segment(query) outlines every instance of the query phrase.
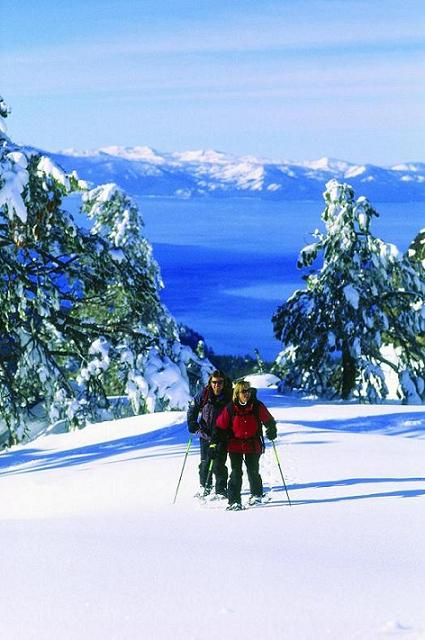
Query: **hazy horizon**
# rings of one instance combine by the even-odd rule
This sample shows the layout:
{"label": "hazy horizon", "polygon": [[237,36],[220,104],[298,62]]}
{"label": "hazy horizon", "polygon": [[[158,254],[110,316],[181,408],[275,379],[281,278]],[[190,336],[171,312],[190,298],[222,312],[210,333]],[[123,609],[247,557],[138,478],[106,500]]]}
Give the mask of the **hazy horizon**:
{"label": "hazy horizon", "polygon": [[425,66],[424,49],[425,5],[417,0],[316,0],[265,0],[254,3],[238,1],[196,2],[192,0],[135,1],[76,0],[72,5],[43,0],[36,5],[29,0],[4,4],[0,10],[1,64],[1,94],[12,109],[7,131],[16,142],[52,150],[144,145],[163,150],[216,149],[229,153],[299,161],[325,157],[382,165],[422,160],[425,137],[422,123],[425,101]]}

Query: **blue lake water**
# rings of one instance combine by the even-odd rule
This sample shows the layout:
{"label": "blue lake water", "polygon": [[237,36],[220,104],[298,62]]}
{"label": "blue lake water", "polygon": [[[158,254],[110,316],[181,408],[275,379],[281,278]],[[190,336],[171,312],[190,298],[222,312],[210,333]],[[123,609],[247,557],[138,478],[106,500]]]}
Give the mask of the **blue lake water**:
{"label": "blue lake water", "polygon": [[[273,336],[271,317],[276,308],[297,288],[303,287],[302,273],[295,267],[299,250],[311,241],[311,232],[324,226],[320,217],[323,210],[323,202],[272,202],[247,199],[181,200],[166,198],[139,198],[138,202],[145,222],[145,235],[153,244],[155,256],[160,265],[165,287],[161,297],[177,320],[186,324],[202,334],[215,353],[252,354],[257,347],[264,358],[273,359],[279,350],[279,343]],[[377,203],[376,208],[381,215],[373,223],[372,232],[383,240],[396,244],[400,250],[405,250],[425,222],[425,203]]]}

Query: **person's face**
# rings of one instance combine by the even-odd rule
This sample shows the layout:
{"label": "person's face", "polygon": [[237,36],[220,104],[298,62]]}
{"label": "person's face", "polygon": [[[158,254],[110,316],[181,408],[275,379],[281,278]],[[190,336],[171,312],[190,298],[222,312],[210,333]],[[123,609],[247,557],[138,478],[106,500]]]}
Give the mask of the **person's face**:
{"label": "person's face", "polygon": [[210,382],[213,393],[217,396],[222,392],[224,384],[224,379],[220,378],[212,378],[211,382]]}
{"label": "person's face", "polygon": [[239,392],[238,397],[239,395],[239,401],[244,404],[245,403],[249,401],[251,393],[250,387],[246,384]]}

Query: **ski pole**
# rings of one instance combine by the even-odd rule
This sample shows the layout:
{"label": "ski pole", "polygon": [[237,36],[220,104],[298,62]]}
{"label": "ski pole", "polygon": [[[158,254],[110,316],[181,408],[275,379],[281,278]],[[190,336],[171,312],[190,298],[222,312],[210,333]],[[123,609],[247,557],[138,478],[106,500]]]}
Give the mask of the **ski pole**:
{"label": "ski pole", "polygon": [[192,438],[192,434],[191,434],[187,445],[184,459],[183,463],[182,468],[177,486],[173,502],[173,504],[175,504],[177,497],[178,492],[181,481],[185,466],[188,454],[191,446]]}
{"label": "ski pole", "polygon": [[273,448],[280,473],[285,490],[287,497],[289,505],[292,506],[291,503],[287,489],[282,470],[279,458],[276,447],[274,441],[272,441]]}

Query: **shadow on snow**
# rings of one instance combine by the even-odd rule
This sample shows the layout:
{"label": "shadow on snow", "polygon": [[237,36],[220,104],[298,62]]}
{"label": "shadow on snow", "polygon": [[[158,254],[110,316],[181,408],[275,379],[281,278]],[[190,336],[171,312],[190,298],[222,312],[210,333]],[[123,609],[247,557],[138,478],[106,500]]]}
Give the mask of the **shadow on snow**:
{"label": "shadow on snow", "polygon": [[[379,433],[385,435],[395,435],[412,438],[425,438],[425,412],[411,413],[402,413],[384,414],[372,416],[360,416],[353,418],[335,419],[329,418],[325,420],[307,420],[303,418],[295,421],[291,421],[291,425],[296,424],[310,429],[314,429],[316,433],[330,433],[334,431],[342,431],[348,433]],[[285,425],[285,421],[279,421],[279,423]],[[289,433],[301,433],[298,431],[293,431]]]}
{"label": "shadow on snow", "polygon": [[[317,489],[368,484],[375,485],[388,483],[392,484],[401,483],[414,483],[416,482],[425,483],[425,477],[372,478],[359,478],[361,477],[336,480],[288,485],[287,488],[292,506],[300,505],[313,504],[332,503],[357,500],[388,498],[413,498],[420,497],[425,495],[425,487],[414,489],[402,489],[387,491],[354,494],[354,495],[322,497],[318,498],[295,498],[293,492],[306,489]],[[285,490],[283,486],[275,486],[272,488],[273,494],[278,493],[283,494],[282,499],[277,499],[273,498],[272,502],[266,504],[261,506],[268,507],[274,507],[289,506],[286,496]]]}
{"label": "shadow on snow", "polygon": [[[0,454],[0,476],[21,474],[80,465],[113,457],[145,450],[160,445],[163,450],[145,454],[137,457],[160,457],[164,456],[173,457],[182,455],[185,451],[188,441],[188,435],[186,422],[170,427],[164,427],[145,434],[135,435],[65,450],[49,451],[32,447],[27,447]],[[193,437],[190,455],[198,454],[198,442]]]}

